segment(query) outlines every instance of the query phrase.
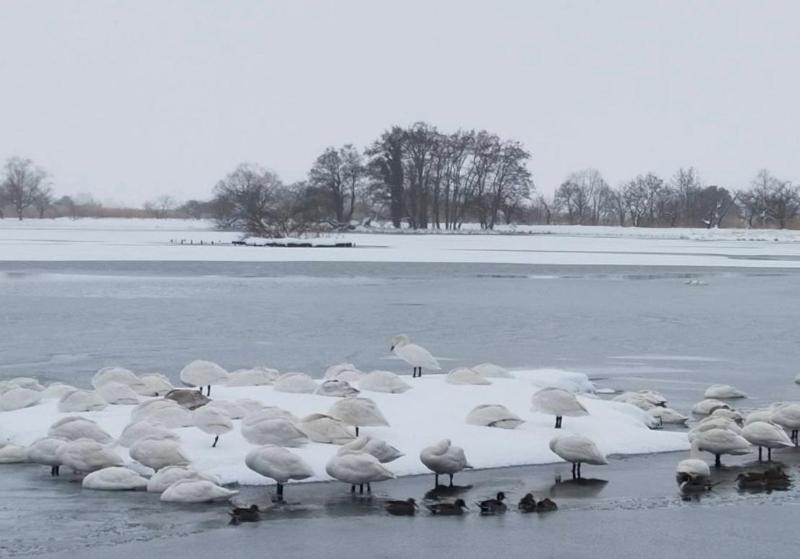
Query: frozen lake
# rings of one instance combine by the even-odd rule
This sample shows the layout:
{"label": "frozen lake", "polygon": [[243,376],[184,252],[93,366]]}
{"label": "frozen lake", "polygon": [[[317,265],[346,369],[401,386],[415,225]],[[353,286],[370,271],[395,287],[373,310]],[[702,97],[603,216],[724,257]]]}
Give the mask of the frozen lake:
{"label": "frozen lake", "polygon": [[[791,383],[796,370],[799,271],[778,266],[684,265],[595,265],[484,263],[292,262],[45,261],[0,263],[0,378],[27,375],[85,385],[98,368],[115,363],[139,371],[160,371],[175,379],[181,367],[194,358],[211,358],[229,369],[258,364],[320,376],[326,365],[347,360],[366,370],[376,368],[403,371],[403,364],[389,358],[389,337],[401,331],[433,350],[447,368],[490,360],[509,367],[552,367],[588,373],[597,385],[621,389],[653,388],[666,394],[675,408],[685,412],[714,381],[734,384],[752,395],[740,408],[751,409],[771,401],[800,399],[800,386]],[[580,557],[590,545],[594,554],[622,557],[672,557],[675,541],[701,549],[709,532],[730,534],[715,542],[715,553],[729,557],[758,557],[766,540],[772,557],[791,553],[786,520],[798,516],[797,489],[770,495],[741,494],[731,485],[739,466],[725,471],[722,485],[699,503],[680,501],[671,472],[684,453],[614,459],[609,467],[590,470],[592,476],[609,481],[577,487],[552,483],[565,464],[473,472],[464,475],[469,502],[506,490],[514,502],[527,490],[553,495],[563,510],[546,517],[479,518],[475,513],[463,519],[393,518],[382,513],[380,498],[423,497],[431,479],[417,476],[378,485],[374,500],[352,502],[340,484],[312,484],[292,488],[291,495],[304,505],[269,514],[262,524],[227,528],[224,506],[188,507],[162,505],[149,494],[92,494],[73,484],[52,482],[37,466],[5,466],[0,479],[0,556],[138,557],[148,554],[179,556],[245,554],[255,545],[279,556],[339,556],[346,548],[353,558],[417,556],[421,548],[444,557],[462,557],[501,551],[508,557]],[[264,488],[244,488],[242,502],[264,502]],[[797,450],[782,454],[795,479],[799,475]]]}

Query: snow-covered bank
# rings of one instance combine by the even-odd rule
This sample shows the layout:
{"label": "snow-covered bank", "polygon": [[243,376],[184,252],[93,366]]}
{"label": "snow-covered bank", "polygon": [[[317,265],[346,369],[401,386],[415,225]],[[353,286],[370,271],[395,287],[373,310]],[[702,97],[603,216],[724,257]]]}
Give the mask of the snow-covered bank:
{"label": "snow-covered bank", "polygon": [[[548,448],[549,439],[561,432],[577,432],[592,438],[603,452],[610,454],[632,454],[681,450],[688,448],[686,433],[649,430],[640,419],[642,412],[631,406],[599,399],[587,393],[578,398],[591,414],[585,417],[564,417],[564,429],[556,431],[553,426],[553,417],[531,412],[531,395],[541,387],[554,385],[585,386],[583,381],[576,385],[576,378],[585,376],[563,371],[516,371],[513,378],[491,378],[492,385],[456,385],[445,383],[445,375],[432,375],[417,379],[403,378],[414,387],[400,395],[365,391],[361,394],[374,400],[390,424],[386,427],[363,427],[362,431],[384,440],[406,453],[404,457],[387,465],[397,476],[428,473],[419,460],[420,449],[446,437],[463,447],[471,464],[477,468],[484,468],[555,462],[559,459]],[[263,484],[269,481],[246,468],[243,457],[254,447],[243,438],[237,419],[233,432],[223,435],[216,449],[211,447],[212,437],[193,427],[175,429],[194,467],[203,472],[219,476],[225,483]],[[229,387],[215,385],[212,398],[229,400],[251,398],[272,406],[279,406],[300,417],[313,413],[326,413],[339,398],[307,394],[298,394],[275,391],[272,386]],[[13,411],[0,412],[0,442],[26,445],[45,435],[50,425],[69,414],[59,413],[54,399],[33,406]],[[465,420],[468,413],[479,404],[502,404],[526,422],[512,430],[468,425]],[[130,420],[132,405],[110,405],[103,410],[78,414],[95,421],[114,437],[118,437]],[[330,479],[325,473],[325,463],[339,449],[336,445],[309,443],[293,450],[312,466],[315,475],[307,481]],[[128,460],[127,449],[118,446],[119,453]]]}
{"label": "snow-covered bank", "polygon": [[552,226],[529,226],[512,228],[517,234],[485,234],[469,229],[469,234],[364,232],[347,233],[324,237],[325,243],[352,242],[356,248],[291,248],[232,246],[242,236],[237,233],[215,231],[212,223],[195,220],[89,219],[26,220],[22,222],[6,219],[0,221],[0,261],[219,261],[270,262],[293,261],[480,263],[497,264],[675,266],[774,268],[800,267],[800,232],[767,230],[645,229],[606,227]]}

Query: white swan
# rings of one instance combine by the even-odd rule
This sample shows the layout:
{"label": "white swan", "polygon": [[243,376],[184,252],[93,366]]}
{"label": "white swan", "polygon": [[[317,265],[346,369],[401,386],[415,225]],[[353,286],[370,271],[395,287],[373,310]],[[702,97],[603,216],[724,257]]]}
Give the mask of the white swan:
{"label": "white swan", "polygon": [[200,503],[227,500],[238,493],[238,491],[226,489],[208,480],[202,479],[182,479],[175,482],[166,489],[161,495],[160,500],[164,502],[191,503]]}
{"label": "white swan", "polygon": [[5,411],[11,411],[35,405],[42,399],[42,392],[26,388],[14,387],[0,394],[0,410]]}
{"label": "white swan", "polygon": [[203,432],[214,436],[214,440],[212,444],[212,448],[216,447],[220,436],[233,430],[233,423],[230,417],[220,409],[207,406],[203,406],[193,411],[193,417],[194,425]]}
{"label": "white swan", "polygon": [[407,335],[402,334],[393,337],[390,350],[398,357],[413,367],[412,377],[422,376],[423,368],[434,370],[441,370],[439,363],[428,350],[416,344],[411,343]]}
{"label": "white swan", "polygon": [[57,452],[62,446],[68,442],[67,440],[59,437],[44,437],[36,440],[27,447],[27,461],[31,463],[49,466],[51,467],[51,476],[58,476],[60,468],[61,462],[57,457]]}
{"label": "white swan", "polygon": [[180,380],[186,385],[199,388],[202,393],[202,386],[206,386],[209,397],[212,385],[225,383],[229,373],[223,368],[217,364],[210,361],[202,360],[194,360],[183,368],[179,375]]}
{"label": "white swan", "polygon": [[280,376],[275,382],[273,387],[275,391],[282,392],[312,394],[318,389],[317,383],[307,374],[299,372],[289,372]]}
{"label": "white swan", "polygon": [[741,432],[741,436],[753,445],[758,447],[759,463],[762,459],[762,448],[765,447],[768,451],[768,461],[771,461],[771,453],[773,448],[789,447],[793,446],[793,442],[782,428],[772,423],[757,421],[745,425]]}
{"label": "white swan", "polygon": [[722,408],[718,408],[711,413],[708,417],[713,418],[725,418],[735,422],[740,425],[743,424],[744,417],[741,413],[737,411],[732,409]]}
{"label": "white swan", "polygon": [[359,381],[363,373],[352,364],[350,363],[343,363],[328,367],[324,373],[323,379],[334,379],[343,380],[347,382],[354,383]]}
{"label": "white swan", "polygon": [[136,490],[145,489],[147,485],[147,480],[143,477],[129,468],[116,466],[112,466],[89,473],[82,481],[82,487],[86,489],[96,490],[119,491]]}
{"label": "white swan", "polygon": [[774,410],[772,409],[761,409],[748,413],[743,422],[745,426],[751,423],[756,422],[771,422],[771,417]]}
{"label": "white swan", "polygon": [[654,408],[659,407],[650,399],[645,395],[638,392],[632,392],[626,391],[612,398],[613,401],[627,403],[635,406],[645,411],[648,411]]}
{"label": "white swan", "polygon": [[180,480],[205,480],[217,484],[217,480],[214,478],[196,471],[190,467],[184,466],[167,466],[154,473],[147,482],[146,488],[148,492],[162,493],[171,485]]}
{"label": "white swan", "polygon": [[[248,414],[246,407],[236,401],[228,400],[214,399],[205,406],[208,407],[217,409],[223,412],[233,420],[241,419]],[[257,408],[262,410],[262,407]]]}
{"label": "white swan", "polygon": [[800,403],[789,403],[778,406],[774,409],[770,420],[783,427],[791,432],[791,439],[797,447],[800,441],[798,436],[800,428]]}
{"label": "white swan", "polygon": [[170,381],[165,375],[158,373],[150,373],[139,377],[142,384],[141,387],[132,387],[139,395],[152,397],[163,396],[174,388]]}
{"label": "white swan", "polygon": [[302,480],[313,476],[313,470],[304,460],[287,449],[273,445],[267,445],[252,450],[246,455],[245,463],[248,468],[265,477],[273,479],[277,483],[276,498],[278,502],[283,502],[283,486],[290,480]]}
{"label": "white swan", "polygon": [[145,420],[155,423],[163,424],[167,428],[187,427],[193,425],[191,412],[181,406],[175,401],[167,399],[159,399],[145,402],[135,407],[131,412],[131,421],[134,422]]}
{"label": "white swan", "polygon": [[134,442],[130,447],[129,452],[132,459],[147,467],[157,471],[164,467],[178,465],[184,465],[189,463],[189,459],[176,441],[169,439],[164,439],[152,437],[145,437]]}
{"label": "white swan", "polygon": [[445,382],[449,384],[458,385],[491,385],[492,383],[486,378],[470,368],[464,367],[460,367],[452,370],[446,375]]}
{"label": "white swan", "polygon": [[730,405],[717,399],[704,399],[693,406],[692,413],[698,415],[709,415],[718,409],[730,409]]}
{"label": "white swan", "polygon": [[336,379],[330,379],[322,382],[315,392],[317,395],[333,397],[347,397],[359,395],[359,390],[350,385],[347,381]]}
{"label": "white swan", "polygon": [[105,401],[109,404],[116,405],[135,405],[139,403],[139,396],[133,388],[126,384],[115,382],[105,382],[95,389],[96,393]]}
{"label": "white swan", "polygon": [[122,367],[112,366],[102,368],[94,375],[91,381],[92,387],[96,389],[110,382],[124,384],[137,391],[143,389],[144,385],[141,379],[131,371]]}
{"label": "white swan", "polygon": [[362,434],[350,442],[343,445],[338,452],[342,454],[354,451],[367,453],[375,457],[382,464],[389,463],[405,455],[400,450],[383,440],[366,434]]}
{"label": "white swan", "polygon": [[438,487],[438,478],[440,474],[445,474],[449,475],[449,486],[453,487],[453,478],[454,474],[462,471],[466,468],[472,467],[468,462],[463,449],[460,447],[452,446],[450,439],[445,439],[435,444],[424,448],[420,452],[420,459],[423,464],[435,474],[435,487]]}
{"label": "white swan", "polygon": [[572,475],[573,479],[581,478],[581,464],[584,463],[594,465],[604,465],[608,464],[607,458],[599,449],[591,439],[579,434],[565,434],[554,437],[550,442],[549,446],[552,452],[564,460],[572,463]]}
{"label": "white swan", "polygon": [[486,404],[477,406],[470,411],[466,418],[466,422],[471,425],[509,429],[514,429],[525,422],[501,404]]}
{"label": "white swan", "polygon": [[123,430],[118,440],[119,445],[128,448],[139,440],[148,437],[173,440],[179,442],[180,438],[177,434],[160,424],[151,422],[148,419],[128,424]]}
{"label": "white swan", "polygon": [[710,417],[700,422],[690,429],[687,435],[690,442],[694,441],[701,433],[709,431],[713,429],[722,429],[730,431],[738,435],[741,435],[741,428],[732,420],[725,418],[712,418]]}
{"label": "white swan", "polygon": [[506,368],[500,366],[492,363],[481,363],[470,368],[485,378],[513,378]]}
{"label": "white swan", "polygon": [[274,444],[282,446],[298,446],[304,444],[308,441],[308,436],[290,420],[282,417],[273,417],[262,412],[246,416],[242,421],[240,427],[242,436],[251,444],[260,445]]}
{"label": "white swan", "polygon": [[231,372],[227,380],[226,385],[231,387],[254,386],[262,386],[271,385],[279,378],[279,371],[268,367],[256,367],[248,369],[239,369]]}
{"label": "white swan", "polygon": [[337,401],[330,409],[328,415],[338,419],[349,425],[355,427],[356,437],[359,433],[359,427],[370,426],[388,426],[389,423],[380,411],[374,401],[368,398],[357,397],[355,398],[348,398]]}
{"label": "white swan", "polygon": [[304,417],[297,423],[297,427],[313,442],[338,445],[347,443],[355,438],[344,422],[328,415],[315,413]]}
{"label": "white swan", "polygon": [[558,388],[545,388],[534,393],[531,398],[532,405],[531,410],[536,412],[555,416],[555,428],[560,429],[562,425],[562,416],[585,416],[590,414],[586,408],[579,402],[574,394],[565,390]]}
{"label": "white swan", "polygon": [[60,464],[68,467],[77,473],[87,473],[107,467],[116,466],[121,466],[123,462],[122,458],[113,450],[92,439],[78,439],[66,443],[56,450],[56,457]]}
{"label": "white swan", "polygon": [[91,439],[102,444],[108,444],[114,439],[94,421],[78,416],[68,416],[59,420],[51,425],[48,430],[48,436],[70,440],[87,439]]}
{"label": "white swan", "polygon": [[688,417],[681,414],[672,408],[656,406],[646,411],[646,413],[659,420],[660,424],[668,424],[685,425],[688,421]]}
{"label": "white swan", "polygon": [[363,493],[363,487],[366,483],[367,489],[371,494],[371,483],[395,478],[393,473],[381,464],[378,459],[368,453],[353,451],[348,451],[343,453],[334,455],[326,464],[326,473],[333,478],[351,485],[351,493],[355,493],[356,485],[360,486],[360,493]]}
{"label": "white swan", "polygon": [[709,399],[732,399],[747,398],[747,394],[736,388],[730,385],[724,384],[713,384],[705,391],[704,398]]}
{"label": "white swan", "polygon": [[361,376],[358,385],[359,389],[365,391],[398,394],[404,393],[413,387],[407,383],[398,375],[389,371],[375,370]]}
{"label": "white swan", "polygon": [[0,444],[0,464],[4,464],[21,463],[27,461],[27,449],[23,446],[10,443],[6,443],[4,444]]}
{"label": "white swan", "polygon": [[695,458],[690,458],[680,461],[676,468],[676,480],[679,485],[685,482],[706,482],[710,477],[710,469],[708,465],[705,461]]}
{"label": "white swan", "polygon": [[28,377],[16,377],[6,381],[6,389],[15,388],[24,388],[40,392],[45,389],[36,378]]}
{"label": "white swan", "polygon": [[41,394],[41,399],[55,399],[59,400],[67,393],[77,389],[73,386],[59,382],[54,382],[49,384]]}
{"label": "white swan", "polygon": [[698,450],[709,452],[715,456],[715,467],[721,467],[721,455],[725,454],[738,455],[748,454],[751,450],[751,446],[749,442],[741,436],[731,430],[725,429],[716,428],[698,433],[692,442],[695,444]]}
{"label": "white swan", "polygon": [[69,413],[93,411],[98,411],[107,407],[107,404],[97,393],[76,389],[64,394],[59,401],[58,406],[58,411],[64,413]]}

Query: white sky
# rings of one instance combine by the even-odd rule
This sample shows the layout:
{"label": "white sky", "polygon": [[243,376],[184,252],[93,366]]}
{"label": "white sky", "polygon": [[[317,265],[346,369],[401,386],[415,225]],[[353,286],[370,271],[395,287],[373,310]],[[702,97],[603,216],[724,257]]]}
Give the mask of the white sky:
{"label": "white sky", "polygon": [[307,1],[62,1],[38,2],[3,0],[0,4],[0,159],[17,154],[33,158],[50,171],[57,194],[91,191],[101,199],[137,204],[166,191],[181,199],[208,197],[215,182],[242,161],[253,161],[276,170],[287,182],[303,178],[313,159],[327,146],[351,142],[363,147],[391,125],[426,120],[444,130],[480,127],[523,141],[533,154],[531,168],[540,191],[549,192],[572,170],[594,165],[614,185],[641,172],[653,171],[667,178],[680,166],[696,165],[707,182],[735,188],[745,186],[761,166],[786,179],[800,180],[800,31],[800,2],[792,1],[562,1]]}

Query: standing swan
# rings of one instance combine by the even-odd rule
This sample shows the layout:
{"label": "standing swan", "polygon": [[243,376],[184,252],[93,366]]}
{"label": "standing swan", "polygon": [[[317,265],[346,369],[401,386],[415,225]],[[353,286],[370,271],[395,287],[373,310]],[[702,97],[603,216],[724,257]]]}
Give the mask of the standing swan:
{"label": "standing swan", "polygon": [[572,475],[573,479],[577,479],[581,478],[581,464],[584,463],[595,465],[606,465],[608,462],[605,456],[598,448],[594,442],[585,436],[577,434],[566,434],[554,437],[549,444],[551,451],[564,460],[572,463]]}
{"label": "standing swan", "polygon": [[416,344],[411,344],[407,335],[401,334],[392,338],[390,351],[413,367],[412,378],[422,376],[423,368],[434,370],[441,370],[439,363],[428,350]]}
{"label": "standing swan", "polygon": [[328,415],[337,419],[348,425],[355,427],[355,434],[359,437],[359,426],[389,426],[388,422],[379,409],[374,401],[368,398],[356,397],[338,400],[329,410]]}
{"label": "standing swan", "polygon": [[698,450],[705,451],[714,454],[715,458],[715,467],[721,467],[721,454],[741,455],[750,453],[751,447],[750,443],[741,436],[731,430],[719,428],[714,428],[709,430],[697,433],[692,441]]}
{"label": "standing swan", "polygon": [[762,447],[767,447],[768,455],[767,461],[771,462],[771,453],[773,448],[788,447],[793,446],[793,442],[782,428],[774,424],[761,421],[757,421],[748,424],[741,430],[741,436],[750,443],[758,447],[758,461],[762,462]]}
{"label": "standing swan", "polygon": [[579,402],[574,394],[565,390],[558,388],[546,388],[534,393],[531,399],[532,403],[532,411],[555,416],[555,428],[560,429],[562,425],[562,416],[584,416],[589,414],[585,407]]}
{"label": "standing swan", "polygon": [[212,444],[212,448],[216,447],[220,436],[233,430],[233,424],[231,419],[227,414],[220,410],[209,406],[204,406],[192,411],[195,427],[208,434],[214,435],[214,439]]}
{"label": "standing swan", "polygon": [[371,483],[395,478],[394,474],[379,462],[379,460],[370,454],[354,451],[339,452],[331,458],[326,465],[326,473],[333,478],[351,485],[351,493],[355,493],[356,484],[360,486],[360,493],[363,493],[363,485],[367,484],[367,491],[371,493]]}
{"label": "standing swan", "polygon": [[435,488],[438,487],[438,478],[440,474],[445,474],[449,475],[449,486],[453,487],[453,475],[467,468],[473,467],[468,463],[463,448],[452,446],[450,439],[445,439],[435,444],[424,448],[420,453],[420,459],[423,464],[435,474]]}
{"label": "standing swan", "polygon": [[276,502],[283,502],[283,486],[290,480],[300,480],[310,478],[313,474],[311,467],[301,458],[285,448],[273,445],[267,445],[252,450],[246,455],[245,462],[247,467],[263,476],[273,479],[277,482],[276,497]]}
{"label": "standing swan", "polygon": [[199,360],[195,360],[187,365],[180,371],[179,378],[185,385],[198,387],[201,393],[203,386],[207,386],[207,395],[210,396],[211,388],[211,384],[219,384],[225,382],[229,375],[227,371],[217,364],[209,361]]}

